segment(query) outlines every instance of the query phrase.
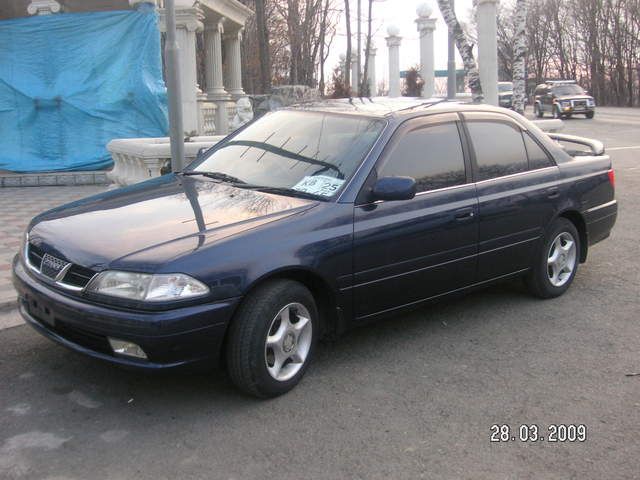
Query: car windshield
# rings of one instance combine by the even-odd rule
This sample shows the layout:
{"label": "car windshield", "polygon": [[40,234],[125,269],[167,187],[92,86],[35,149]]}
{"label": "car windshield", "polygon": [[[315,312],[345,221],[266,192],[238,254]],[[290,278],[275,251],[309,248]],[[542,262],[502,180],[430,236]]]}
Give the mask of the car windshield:
{"label": "car windshield", "polygon": [[189,168],[192,172],[215,173],[215,178],[237,184],[246,188],[270,188],[316,195],[327,198],[334,196],[347,179],[353,174],[382,131],[386,121],[366,117],[302,111],[278,111],[266,115],[253,123],[200,161],[192,163]]}
{"label": "car windshield", "polygon": [[513,84],[509,82],[507,83],[499,83],[498,86],[498,90],[500,93],[504,92],[508,92],[513,90]]}
{"label": "car windshield", "polygon": [[558,96],[575,95],[580,95],[585,94],[583,90],[579,85],[575,84],[568,84],[564,85],[560,85],[554,86],[553,90],[554,94]]}

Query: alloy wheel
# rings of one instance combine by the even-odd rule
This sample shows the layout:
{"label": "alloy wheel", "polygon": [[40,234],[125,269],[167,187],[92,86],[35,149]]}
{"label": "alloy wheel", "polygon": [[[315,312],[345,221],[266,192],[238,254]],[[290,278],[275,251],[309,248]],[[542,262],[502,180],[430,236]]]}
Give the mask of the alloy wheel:
{"label": "alloy wheel", "polygon": [[285,381],[294,377],[303,366],[308,356],[312,342],[312,324],[310,314],[307,308],[299,303],[290,303],[281,309],[272,320],[265,343],[265,361],[268,372],[275,379],[279,381]]}
{"label": "alloy wheel", "polygon": [[547,259],[547,270],[548,278],[551,284],[556,287],[560,287],[568,282],[575,268],[577,259],[577,250],[575,240],[571,234],[567,232],[561,232],[554,240],[550,246]]}

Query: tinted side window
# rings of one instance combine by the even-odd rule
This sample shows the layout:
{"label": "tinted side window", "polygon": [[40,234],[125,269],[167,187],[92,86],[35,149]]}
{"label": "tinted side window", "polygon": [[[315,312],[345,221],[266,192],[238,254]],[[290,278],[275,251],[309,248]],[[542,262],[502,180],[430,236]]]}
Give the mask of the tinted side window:
{"label": "tinted side window", "polygon": [[407,176],[415,178],[418,192],[437,189],[466,183],[466,179],[463,153],[458,129],[455,123],[444,124],[427,126],[406,132],[395,144],[378,176]]}
{"label": "tinted side window", "polygon": [[522,172],[528,169],[527,157],[520,128],[503,123],[487,121],[472,121],[467,123],[469,132],[474,149],[478,168],[478,181]]}
{"label": "tinted side window", "polygon": [[523,133],[524,140],[529,162],[529,169],[533,170],[553,166],[555,165],[544,150],[532,139],[528,133],[524,132]]}

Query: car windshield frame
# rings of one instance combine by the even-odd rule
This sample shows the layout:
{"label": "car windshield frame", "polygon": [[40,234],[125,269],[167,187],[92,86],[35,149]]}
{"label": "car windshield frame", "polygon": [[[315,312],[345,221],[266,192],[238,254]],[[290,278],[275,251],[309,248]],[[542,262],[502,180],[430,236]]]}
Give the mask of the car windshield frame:
{"label": "car windshield frame", "polygon": [[[182,173],[190,176],[207,173],[206,169],[201,171],[196,169],[216,152],[228,146],[265,146],[264,142],[254,142],[250,140],[235,140],[239,135],[265,116],[286,111],[300,113],[369,120],[379,122],[380,126],[377,136],[365,150],[361,158],[357,161],[353,170],[342,178],[343,182],[333,195],[329,196],[318,194],[314,194],[291,188],[281,190],[289,190],[292,196],[298,196],[304,198],[310,198],[314,197],[318,200],[329,202],[338,202],[341,196],[361,169],[375,147],[383,136],[389,125],[389,121],[387,117],[359,113],[339,112],[317,109],[299,109],[293,108],[268,112],[252,120],[236,130],[214,145],[201,156],[195,159],[184,168]],[[275,146],[271,145],[264,151],[271,151],[293,159],[312,163],[330,169],[337,169],[335,165],[289,152]],[[241,188],[260,190],[279,190],[277,186],[267,185],[260,185],[241,182],[226,182]]]}

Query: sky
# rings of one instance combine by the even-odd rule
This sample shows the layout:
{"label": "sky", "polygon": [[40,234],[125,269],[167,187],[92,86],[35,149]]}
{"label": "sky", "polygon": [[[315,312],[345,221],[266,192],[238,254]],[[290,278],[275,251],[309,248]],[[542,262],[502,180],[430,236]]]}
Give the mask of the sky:
{"label": "sky", "polygon": [[[393,24],[399,28],[402,41],[400,48],[400,69],[404,70],[419,64],[419,36],[415,21],[417,17],[416,8],[425,0],[376,0],[373,4],[373,17],[372,28],[375,46],[377,47],[376,64],[376,80],[379,84],[383,78],[388,86],[388,57],[385,39],[388,26]],[[432,17],[437,19],[436,29],[434,33],[435,65],[436,70],[447,68],[447,27],[438,9],[436,0],[427,0],[433,10]],[[331,47],[331,52],[326,64],[326,72],[327,78],[331,78],[331,73],[339,61],[340,54],[346,52],[346,31],[344,14],[340,21],[336,36]],[[469,20],[473,0],[455,0],[456,13],[460,21],[465,22]],[[356,48],[356,28],[357,0],[351,0],[353,46],[354,52]],[[366,28],[366,19],[368,4],[368,0],[362,0],[362,46],[364,50]],[[461,60],[457,55],[457,65],[461,67]]]}

